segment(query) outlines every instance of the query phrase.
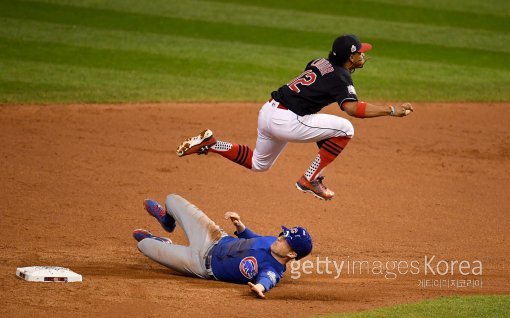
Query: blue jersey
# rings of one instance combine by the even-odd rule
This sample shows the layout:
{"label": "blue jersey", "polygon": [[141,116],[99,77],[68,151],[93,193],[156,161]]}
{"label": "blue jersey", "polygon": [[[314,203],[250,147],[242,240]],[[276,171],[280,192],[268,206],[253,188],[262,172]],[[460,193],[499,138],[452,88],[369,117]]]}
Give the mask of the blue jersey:
{"label": "blue jersey", "polygon": [[278,238],[271,236],[260,236],[253,233],[250,229],[246,228],[242,233],[235,233],[238,237],[227,236],[220,240],[214,248],[212,252],[211,267],[215,277],[219,280],[243,284],[249,282],[262,284],[267,291],[274,287],[279,281],[286,269],[285,265],[278,262],[272,255],[270,249],[271,244]]}

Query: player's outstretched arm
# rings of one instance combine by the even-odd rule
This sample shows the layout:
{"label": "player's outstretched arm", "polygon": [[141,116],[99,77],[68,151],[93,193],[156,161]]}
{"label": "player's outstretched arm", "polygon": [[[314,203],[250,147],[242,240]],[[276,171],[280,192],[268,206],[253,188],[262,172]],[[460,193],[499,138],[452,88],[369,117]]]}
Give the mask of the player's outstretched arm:
{"label": "player's outstretched arm", "polygon": [[237,233],[242,233],[245,231],[246,227],[243,222],[242,222],[238,213],[229,211],[225,213],[225,219],[230,219],[233,224],[236,228]]}
{"label": "player's outstretched arm", "polygon": [[367,118],[384,116],[388,116],[403,117],[408,115],[414,111],[413,106],[409,103],[404,103],[397,106],[392,105],[386,106],[377,105],[369,103],[355,101],[357,102],[346,102],[342,104],[344,111],[351,116],[361,118]]}
{"label": "player's outstretched arm", "polygon": [[257,297],[262,298],[260,299],[265,299],[265,295],[264,294],[265,289],[263,285],[259,283],[260,284],[254,284],[250,282],[248,282],[248,284],[250,287],[251,291],[257,295]]}

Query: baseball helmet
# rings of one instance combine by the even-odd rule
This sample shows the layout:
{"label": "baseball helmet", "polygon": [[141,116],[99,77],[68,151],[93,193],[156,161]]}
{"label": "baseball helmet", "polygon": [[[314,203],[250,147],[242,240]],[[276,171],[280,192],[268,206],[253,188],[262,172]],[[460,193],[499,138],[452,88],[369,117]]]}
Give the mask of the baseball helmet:
{"label": "baseball helmet", "polygon": [[296,259],[297,260],[307,256],[312,250],[312,239],[308,232],[304,228],[297,226],[290,229],[282,225],[281,227],[283,231],[279,236],[285,236],[286,240],[293,250],[297,254]]}

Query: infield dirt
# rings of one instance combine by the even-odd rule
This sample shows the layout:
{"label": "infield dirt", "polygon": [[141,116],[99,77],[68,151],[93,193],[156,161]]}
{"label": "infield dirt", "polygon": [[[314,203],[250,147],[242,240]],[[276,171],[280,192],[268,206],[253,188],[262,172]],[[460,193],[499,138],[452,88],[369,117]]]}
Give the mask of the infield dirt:
{"label": "infield dirt", "polygon": [[[178,158],[174,150],[182,140],[210,127],[220,140],[244,143],[254,148],[259,104],[209,103],[201,104],[180,103],[173,104],[14,106],[0,106],[1,189],[0,292],[2,317],[163,316],[198,317],[225,316],[250,317],[308,316],[323,313],[354,311],[449,295],[510,294],[510,243],[508,239],[510,198],[510,103],[477,104],[469,103],[415,104],[415,113],[406,118],[351,119],[355,128],[355,137],[341,155],[327,170],[325,184],[337,193],[333,201],[325,202],[295,190],[294,183],[316,156],[316,144],[289,144],[272,169],[264,173],[255,173],[215,155]],[[479,262],[483,265],[483,275],[429,275],[408,273],[392,279],[364,271],[339,276],[313,273],[293,280],[290,265],[283,280],[263,301],[255,298],[246,286],[184,277],[154,263],[139,253],[131,233],[134,228],[147,228],[160,235],[165,233],[143,210],[143,200],[149,197],[163,202],[168,193],[178,193],[198,206],[232,235],[233,227],[223,217],[224,211],[237,211],[248,226],[262,235],[278,235],[281,224],[306,226],[314,238],[314,250],[309,260],[364,261],[420,261],[435,256],[435,260]],[[29,283],[15,277],[16,267],[50,265],[68,267],[84,276],[82,284]],[[482,287],[420,287],[420,279],[481,280]],[[171,236],[175,243],[186,242],[182,229]],[[330,107],[329,113],[341,113],[336,107]]]}

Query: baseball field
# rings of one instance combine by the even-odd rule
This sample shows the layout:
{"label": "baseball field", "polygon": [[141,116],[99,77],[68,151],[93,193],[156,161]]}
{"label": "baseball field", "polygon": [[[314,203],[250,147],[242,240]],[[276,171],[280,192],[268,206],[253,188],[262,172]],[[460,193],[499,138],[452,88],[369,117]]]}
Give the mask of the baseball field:
{"label": "baseball field", "polygon": [[[360,317],[510,317],[510,214],[510,2],[503,0],[360,0],[356,1],[128,0],[50,0],[22,1],[0,0],[0,199],[3,204],[0,217],[0,317],[175,317],[254,317],[308,316]],[[324,111],[350,119],[356,129],[354,140],[326,171],[327,185],[337,193],[331,202],[320,201],[295,189],[294,184],[318,153],[315,144],[290,144],[270,171],[256,174],[214,155],[177,158],[175,150],[182,140],[208,127],[220,138],[255,147],[258,111],[274,90],[298,75],[309,60],[326,56],[337,35],[352,33],[373,44],[366,67],[352,74],[357,93],[364,100],[385,104],[412,101],[415,113],[405,118],[355,119],[342,112],[335,104]],[[163,236],[163,229],[143,211],[143,199],[152,198],[163,202],[168,193],[178,193],[202,209],[231,235],[234,229],[223,217],[224,211],[237,211],[248,226],[263,235],[278,235],[281,224],[306,226],[315,241],[311,256],[288,266],[283,280],[261,300],[254,297],[247,286],[185,277],[147,259],[138,251],[131,231],[143,227]],[[15,277],[16,268],[37,265],[65,266],[83,275],[82,283],[30,283]],[[184,233],[179,228],[170,237],[177,243],[186,243]]]}

